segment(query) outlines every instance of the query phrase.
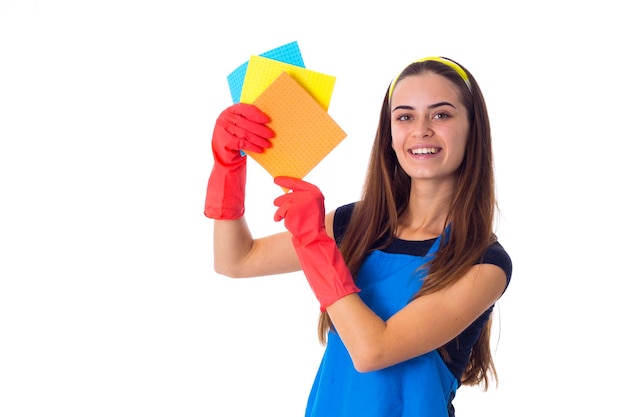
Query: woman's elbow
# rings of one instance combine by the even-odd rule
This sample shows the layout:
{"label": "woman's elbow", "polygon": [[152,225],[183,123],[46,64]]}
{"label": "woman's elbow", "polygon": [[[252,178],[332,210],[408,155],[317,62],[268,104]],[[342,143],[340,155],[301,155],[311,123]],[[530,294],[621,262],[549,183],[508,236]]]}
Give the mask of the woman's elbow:
{"label": "woman's elbow", "polygon": [[353,362],[355,370],[360,373],[367,373],[377,371],[385,368],[374,363],[362,362]]}
{"label": "woman's elbow", "polygon": [[375,352],[360,352],[359,354],[355,354],[352,358],[353,365],[356,371],[360,373],[366,373],[380,370],[388,366],[388,365],[383,362],[381,355]]}
{"label": "woman's elbow", "polygon": [[216,273],[230,278],[238,278],[242,277],[242,276],[237,268],[229,264],[226,264],[222,262],[214,261],[213,268]]}

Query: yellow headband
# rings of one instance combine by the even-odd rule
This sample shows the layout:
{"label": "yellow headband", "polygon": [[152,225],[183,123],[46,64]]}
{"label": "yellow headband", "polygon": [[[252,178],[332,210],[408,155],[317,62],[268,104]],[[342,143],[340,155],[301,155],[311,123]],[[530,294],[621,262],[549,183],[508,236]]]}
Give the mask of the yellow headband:
{"label": "yellow headband", "polygon": [[[470,92],[472,91],[471,86],[468,75],[464,69],[459,65],[453,61],[443,57],[426,57],[413,62],[414,63],[426,61],[436,61],[444,64],[455,70],[463,80],[467,86]],[[394,89],[400,75],[399,73],[392,82],[389,89],[389,94],[388,96],[390,101]]]}

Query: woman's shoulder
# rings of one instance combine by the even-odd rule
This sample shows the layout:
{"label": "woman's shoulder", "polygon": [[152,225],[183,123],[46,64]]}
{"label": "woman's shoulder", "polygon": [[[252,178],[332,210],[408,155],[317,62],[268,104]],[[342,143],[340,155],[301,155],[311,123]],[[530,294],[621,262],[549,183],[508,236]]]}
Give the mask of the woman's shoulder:
{"label": "woman's shoulder", "polygon": [[333,231],[336,241],[340,241],[344,234],[348,225],[349,221],[354,209],[356,202],[352,202],[341,206],[336,209],[334,214],[333,227]]}
{"label": "woman's shoulder", "polygon": [[335,211],[336,215],[338,214],[347,216],[349,218],[355,207],[357,202],[352,202],[347,204],[337,207]]}
{"label": "woman's shoulder", "polygon": [[507,287],[509,283],[512,275],[512,260],[509,254],[501,243],[496,239],[487,249],[481,259],[477,263],[481,264],[483,263],[492,264],[502,268],[505,273],[507,281]]}

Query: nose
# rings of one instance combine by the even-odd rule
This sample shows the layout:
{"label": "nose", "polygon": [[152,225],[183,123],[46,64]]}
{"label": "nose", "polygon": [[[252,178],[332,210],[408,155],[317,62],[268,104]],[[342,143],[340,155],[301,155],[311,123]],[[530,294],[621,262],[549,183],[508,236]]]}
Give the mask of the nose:
{"label": "nose", "polygon": [[430,122],[427,118],[416,118],[413,124],[413,129],[412,136],[416,138],[422,138],[430,136],[432,133]]}

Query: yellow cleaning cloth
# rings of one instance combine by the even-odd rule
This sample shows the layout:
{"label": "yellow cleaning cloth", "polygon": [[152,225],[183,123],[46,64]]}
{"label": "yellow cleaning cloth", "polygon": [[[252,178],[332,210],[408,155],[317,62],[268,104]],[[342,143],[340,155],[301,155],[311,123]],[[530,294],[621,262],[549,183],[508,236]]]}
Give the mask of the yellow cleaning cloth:
{"label": "yellow cleaning cloth", "polygon": [[242,88],[240,101],[244,103],[251,103],[257,99],[268,86],[280,76],[283,72],[287,72],[291,76],[314,98],[324,111],[328,110],[329,105],[336,79],[336,77],[328,75],[298,66],[259,56],[251,56],[248,65]]}

